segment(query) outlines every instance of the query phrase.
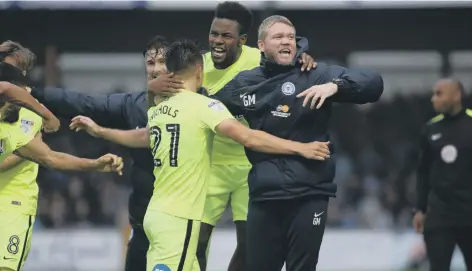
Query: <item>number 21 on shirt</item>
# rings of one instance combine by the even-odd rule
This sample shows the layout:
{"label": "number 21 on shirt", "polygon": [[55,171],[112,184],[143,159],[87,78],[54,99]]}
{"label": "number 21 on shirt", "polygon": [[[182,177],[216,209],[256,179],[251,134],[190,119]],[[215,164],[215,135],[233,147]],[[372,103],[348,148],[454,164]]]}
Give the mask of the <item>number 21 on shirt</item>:
{"label": "number 21 on shirt", "polygon": [[[178,152],[180,133],[180,124],[166,124],[166,132],[171,134],[170,142],[169,157],[169,162],[171,167],[178,167]],[[161,159],[157,158],[156,155],[158,149],[161,143],[162,139],[162,134],[163,132],[160,127],[156,126],[150,127],[150,134],[153,145],[151,150],[154,158],[154,167],[161,167],[162,165]]]}

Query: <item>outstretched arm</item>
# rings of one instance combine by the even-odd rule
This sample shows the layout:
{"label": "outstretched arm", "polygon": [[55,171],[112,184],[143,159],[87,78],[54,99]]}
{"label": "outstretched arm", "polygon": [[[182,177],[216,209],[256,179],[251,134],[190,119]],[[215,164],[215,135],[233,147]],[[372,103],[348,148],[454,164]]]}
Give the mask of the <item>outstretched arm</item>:
{"label": "outstretched arm", "polygon": [[121,130],[105,128],[101,128],[98,135],[104,139],[115,143],[121,145],[131,148],[150,148],[150,142],[149,131],[147,127],[133,130]]}
{"label": "outstretched arm", "polygon": [[[310,80],[311,87],[298,94],[296,98],[304,97],[303,107],[310,103],[312,109],[316,107],[318,110],[322,106],[327,99],[333,102],[340,102],[360,104],[370,103],[378,101],[383,91],[383,80],[380,74],[370,70],[353,68],[349,69],[339,66],[322,64],[318,66],[317,70],[313,71]],[[322,73],[320,77],[320,72]]]}
{"label": "outstretched arm", "polygon": [[114,171],[121,175],[121,172],[123,167],[122,158],[108,154],[97,159],[96,160],[81,158],[64,153],[53,151],[42,141],[40,137],[36,137],[27,144],[17,149],[14,153],[24,158],[49,168],[65,171],[90,171],[109,172]]}
{"label": "outstretched arm", "polygon": [[299,155],[310,159],[323,160],[329,158],[329,153],[328,142],[314,142],[305,144],[280,138],[259,130],[254,130],[247,127],[234,119],[227,119],[223,121],[216,127],[216,131],[220,134],[232,139],[248,148],[261,152],[277,154]]}
{"label": "outstretched arm", "polygon": [[130,105],[135,107],[135,98],[137,94],[127,93],[119,93],[107,95],[99,95],[93,96],[87,95],[81,92],[72,91],[58,88],[33,88],[31,91],[32,96],[51,110],[58,116],[70,119],[78,115],[83,115],[92,118],[101,126],[123,129],[127,129],[126,117],[128,114],[127,110]]}
{"label": "outstretched arm", "polygon": [[326,76],[328,80],[336,79],[337,91],[332,98],[333,102],[341,102],[361,104],[370,103],[378,101],[383,91],[384,86],[383,84],[383,80],[380,74],[372,70],[356,68],[345,68],[340,66],[336,66],[329,66],[325,76]]}
{"label": "outstretched arm", "polygon": [[329,155],[328,142],[323,142],[301,143],[276,137],[265,132],[256,130],[250,129],[233,118],[230,113],[221,102],[209,99],[207,104],[203,104],[200,113],[201,122],[215,132],[232,139],[248,148],[261,152],[277,154],[299,155],[310,159],[325,160]]}
{"label": "outstretched arm", "polygon": [[77,116],[72,119],[70,126],[71,130],[79,131],[84,130],[89,134],[95,137],[104,139],[120,145],[132,148],[150,148],[150,139],[148,129],[147,127],[145,128],[129,130],[123,130],[113,129],[102,127],[98,125],[91,119],[87,117],[83,116]]}

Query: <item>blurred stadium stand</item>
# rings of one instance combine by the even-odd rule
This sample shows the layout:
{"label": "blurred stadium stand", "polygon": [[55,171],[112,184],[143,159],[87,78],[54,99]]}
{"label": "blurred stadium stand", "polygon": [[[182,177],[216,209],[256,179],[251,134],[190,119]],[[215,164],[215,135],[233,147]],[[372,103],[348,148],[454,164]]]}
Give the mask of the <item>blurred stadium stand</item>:
{"label": "blurred stadium stand", "polygon": [[[425,263],[421,237],[411,231],[411,209],[414,198],[416,144],[422,125],[433,113],[429,102],[432,84],[441,76],[451,75],[463,81],[468,94],[472,88],[472,36],[469,29],[472,24],[472,5],[466,1],[425,2],[407,1],[285,1],[275,2],[251,1],[246,4],[255,10],[255,24],[249,36],[249,45],[255,45],[257,24],[271,14],[285,15],[296,25],[298,34],[309,38],[311,54],[319,61],[327,61],[344,65],[369,67],[380,71],[384,77],[386,88],[381,102],[368,106],[336,105],[333,111],[332,128],[334,141],[337,146],[337,169],[338,197],[330,202],[328,229],[321,250],[319,270],[381,271],[392,270],[414,270]],[[181,37],[193,38],[205,47],[215,1],[192,2],[188,1],[123,1],[59,2],[51,1],[25,2],[0,2],[0,40],[12,39],[30,48],[39,56],[38,65],[31,75],[38,85],[61,86],[95,94],[144,90],[146,85],[141,51],[149,39],[157,34],[173,39]],[[25,271],[55,270],[106,271],[122,271],[123,251],[126,243],[127,203],[130,181],[126,170],[132,162],[123,148],[85,135],[68,131],[68,122],[64,120],[61,132],[44,137],[53,149],[87,157],[96,157],[108,151],[123,155],[127,164],[123,178],[104,174],[68,174],[42,169],[38,178],[41,191],[32,249]],[[209,271],[225,271],[235,245],[235,236],[230,210],[226,211],[212,244]],[[463,267],[461,256],[456,254],[452,265],[459,270]],[[465,103],[472,106],[472,96]]]}

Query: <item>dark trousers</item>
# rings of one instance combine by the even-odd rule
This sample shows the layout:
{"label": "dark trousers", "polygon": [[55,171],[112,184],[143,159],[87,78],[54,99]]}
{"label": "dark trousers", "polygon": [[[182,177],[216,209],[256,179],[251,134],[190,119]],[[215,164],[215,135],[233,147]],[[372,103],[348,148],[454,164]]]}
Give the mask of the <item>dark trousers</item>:
{"label": "dark trousers", "polygon": [[425,228],[424,233],[424,239],[426,246],[427,253],[430,264],[430,271],[448,271],[450,268],[452,257],[455,247],[457,244],[463,255],[468,271],[472,271],[472,226],[455,227],[451,226],[449,227],[443,227]]}
{"label": "dark trousers", "polygon": [[125,271],[146,271],[146,258],[147,252],[149,248],[149,242],[143,228],[137,226],[133,226],[132,230],[132,234],[131,238],[129,242],[126,256]]}
{"label": "dark trousers", "polygon": [[319,252],[324,232],[327,215],[328,197],[305,197],[303,198],[287,200],[275,200],[260,202],[250,202],[249,206],[247,222],[247,259],[248,271],[280,271],[286,261],[286,271],[315,271],[318,260]]}

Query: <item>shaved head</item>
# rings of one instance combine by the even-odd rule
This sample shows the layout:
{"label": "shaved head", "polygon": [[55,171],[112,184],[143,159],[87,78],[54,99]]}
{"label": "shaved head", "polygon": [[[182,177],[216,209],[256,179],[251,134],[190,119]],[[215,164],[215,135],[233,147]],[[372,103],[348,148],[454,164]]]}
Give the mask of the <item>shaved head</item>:
{"label": "shaved head", "polygon": [[442,87],[449,90],[450,91],[458,91],[462,96],[464,93],[464,88],[462,84],[459,80],[452,78],[445,78],[437,81],[436,85]]}
{"label": "shaved head", "polygon": [[463,85],[459,80],[451,78],[444,78],[437,81],[433,88],[433,95],[431,100],[434,108],[437,112],[442,113],[452,113],[462,108],[462,100],[464,97],[464,89]]}

